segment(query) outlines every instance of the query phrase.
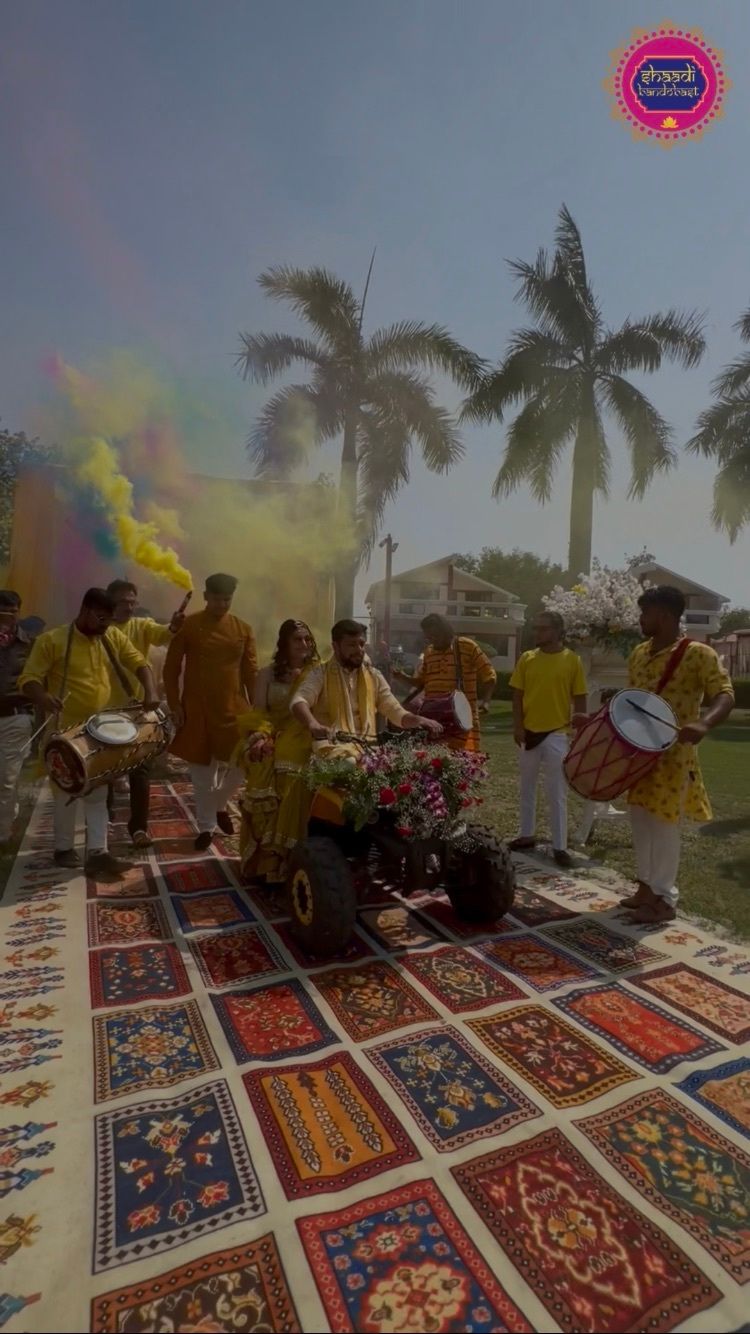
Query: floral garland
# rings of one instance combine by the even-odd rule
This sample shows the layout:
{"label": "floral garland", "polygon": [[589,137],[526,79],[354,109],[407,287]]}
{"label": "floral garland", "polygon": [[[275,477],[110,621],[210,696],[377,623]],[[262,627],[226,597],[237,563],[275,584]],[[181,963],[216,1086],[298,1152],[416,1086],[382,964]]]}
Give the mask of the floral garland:
{"label": "floral garland", "polygon": [[560,614],[565,622],[566,638],[573,643],[592,642],[609,650],[619,651],[625,658],[642,639],[638,601],[647,585],[641,582],[630,569],[613,570],[594,560],[591,574],[581,576],[578,583],[568,591],[557,585],[543,600],[546,609]]}
{"label": "floral garland", "polygon": [[308,768],[306,778],[310,789],[334,788],[345,791],[344,816],[358,830],[376,819],[379,811],[389,811],[398,834],[405,838],[444,837],[450,832],[465,811],[484,800],[478,794],[487,777],[487,756],[442,748],[420,749],[402,743],[384,745],[376,750],[365,752],[356,765],[346,758],[314,758]]}

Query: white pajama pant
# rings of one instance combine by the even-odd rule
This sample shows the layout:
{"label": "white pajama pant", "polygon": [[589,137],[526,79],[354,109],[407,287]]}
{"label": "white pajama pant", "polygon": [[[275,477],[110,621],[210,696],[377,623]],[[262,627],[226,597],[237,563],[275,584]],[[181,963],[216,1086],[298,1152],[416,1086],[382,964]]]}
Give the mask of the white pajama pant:
{"label": "white pajama pant", "polygon": [[521,824],[520,833],[522,838],[534,838],[536,829],[537,788],[540,773],[543,769],[553,848],[558,851],[567,849],[567,783],[562,766],[569,747],[568,737],[564,732],[548,734],[540,744],[529,750],[523,747],[520,751]]}
{"label": "white pajama pant", "polygon": [[11,837],[13,825],[17,811],[17,788],[23,764],[29,753],[29,743],[32,733],[32,718],[30,714],[18,714],[0,718],[0,843],[8,841]]}
{"label": "white pajama pant", "polygon": [[236,796],[243,784],[244,776],[240,769],[214,759],[207,765],[190,764],[189,768],[193,784],[196,810],[196,820],[199,833],[213,833],[216,828],[216,813],[225,809],[228,802]]}
{"label": "white pajama pant", "polygon": [[[79,801],[84,810],[86,833],[87,854],[108,850],[108,827],[107,788],[104,784]],[[69,851],[74,848],[79,800],[69,801],[69,796],[54,788],[54,847],[56,852]]]}
{"label": "white pajama pant", "polygon": [[630,818],[638,880],[648,886],[655,895],[666,900],[672,907],[676,906],[679,895],[676,883],[679,868],[681,827],[679,823],[672,823],[661,819],[641,806],[630,805]]}

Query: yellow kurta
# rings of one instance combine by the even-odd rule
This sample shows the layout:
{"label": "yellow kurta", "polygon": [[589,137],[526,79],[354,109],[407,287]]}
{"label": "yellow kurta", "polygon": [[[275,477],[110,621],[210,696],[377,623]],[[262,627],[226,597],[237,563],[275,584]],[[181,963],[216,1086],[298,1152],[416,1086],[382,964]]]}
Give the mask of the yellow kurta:
{"label": "yellow kurta", "polygon": [[[462,676],[462,688],[471,706],[473,723],[472,731],[464,736],[453,736],[445,739],[444,744],[450,748],[477,752],[480,746],[480,731],[478,705],[478,684],[488,684],[496,681],[496,673],[488,658],[473,640],[461,636],[456,639]],[[441,650],[430,645],[425,650],[413,679],[414,685],[422,687],[426,698],[448,694],[457,689],[456,658],[454,646]]]}
{"label": "yellow kurta", "polygon": [[[67,696],[59,722],[60,729],[85,721],[93,714],[106,708],[111,697],[110,664],[101,636],[87,636],[74,629],[65,690]],[[42,683],[49,694],[61,696],[63,692],[63,672],[70,626],[65,625],[43,633],[36,639],[19,681],[19,688],[31,681]],[[145,659],[119,629],[113,626],[107,632],[107,639],[123,669],[130,674],[145,666]]]}
{"label": "yellow kurta", "polygon": [[303,772],[311,753],[310,731],[290,713],[290,704],[298,683],[284,683],[273,680],[270,672],[263,671],[260,683],[263,699],[259,700],[256,688],[256,710],[239,718],[238,725],[243,739],[254,732],[264,730],[274,739],[273,753],[258,761],[247,761],[242,741],[235,752],[235,762],[244,770],[246,781],[242,803],[243,821],[240,834],[240,854],[243,873],[247,876],[266,876],[269,882],[278,883],[284,881],[288,852],[305,835],[312,794],[304,783]]}
{"label": "yellow kurta", "polygon": [[[129,641],[142,656],[148,662],[150,648],[167,645],[173,637],[168,626],[160,624],[148,617],[131,617],[128,621],[120,624],[116,627]],[[132,678],[132,690],[127,696],[110,664],[109,671],[111,686],[110,706],[115,709],[128,703],[134,698],[139,700],[143,698],[143,689],[137,679]]]}
{"label": "yellow kurta", "polygon": [[204,611],[187,618],[180,630],[173,636],[164,667],[164,681],[168,705],[174,711],[181,703],[186,715],[185,724],[177,734],[171,748],[173,753],[189,763],[207,765],[214,759],[228,763],[239,738],[237,718],[248,710],[248,701],[252,700],[257,666],[255,640],[251,627],[230,613],[217,620]]}
{"label": "yellow kurta", "polygon": [[[703,823],[712,819],[712,811],[701,773],[696,746],[677,743],[666,752],[654,769],[628,792],[628,801],[645,809],[666,822],[677,823],[684,818]],[[688,647],[676,671],[661,694],[673,709],[681,726],[698,721],[702,704],[723,693],[733,694],[731,682],[715,651],[706,644],[693,642]],[[631,687],[655,692],[675,645],[652,656],[651,640],[634,649],[629,661],[629,683]]]}

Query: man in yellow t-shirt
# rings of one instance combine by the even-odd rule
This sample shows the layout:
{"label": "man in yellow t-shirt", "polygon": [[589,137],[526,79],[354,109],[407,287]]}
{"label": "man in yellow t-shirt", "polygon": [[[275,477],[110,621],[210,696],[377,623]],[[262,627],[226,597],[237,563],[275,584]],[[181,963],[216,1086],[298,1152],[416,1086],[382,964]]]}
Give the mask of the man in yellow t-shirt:
{"label": "man in yellow t-shirt", "polygon": [[555,863],[564,868],[572,864],[567,848],[567,785],[563,770],[563,761],[568,749],[568,735],[572,714],[583,712],[586,707],[586,681],[582,662],[579,656],[563,646],[564,623],[559,613],[543,612],[537,616],[534,626],[536,648],[522,655],[512,675],[514,739],[520,751],[521,807],[521,834],[509,846],[517,850],[533,848],[535,843],[537,785],[541,768],[544,772]]}
{"label": "man in yellow t-shirt", "polygon": [[[148,662],[150,648],[166,646],[186,619],[183,611],[176,612],[168,625],[160,624],[150,617],[133,615],[138,603],[138,588],[131,581],[120,579],[111,582],[106,590],[114,602],[113,623]],[[151,845],[148,828],[150,793],[150,770],[148,765],[143,765],[129,772],[130,808],[128,830],[134,846],[144,848]],[[113,708],[121,707],[143,695],[137,682],[132,680],[132,690],[128,696],[114,671],[110,666],[111,694],[109,704]],[[111,819],[114,802],[114,788],[111,784],[108,789],[108,808]]]}
{"label": "man in yellow t-shirt", "polygon": [[[143,657],[121,632],[112,626],[113,601],[104,589],[92,588],[85,594],[79,614],[71,626],[62,626],[42,634],[36,640],[18,681],[18,687],[36,707],[55,718],[55,727],[60,730],[85,721],[93,714],[106,708],[110,699],[109,659],[104,640],[124,670],[134,675],[143,688],[145,707],[153,707],[156,703],[153,676]],[[86,873],[104,875],[117,874],[123,867],[107,852],[107,823],[106,786],[100,786],[84,799],[87,836]],[[55,787],[54,832],[54,859],[57,866],[76,867],[80,862],[74,848],[78,803]]]}

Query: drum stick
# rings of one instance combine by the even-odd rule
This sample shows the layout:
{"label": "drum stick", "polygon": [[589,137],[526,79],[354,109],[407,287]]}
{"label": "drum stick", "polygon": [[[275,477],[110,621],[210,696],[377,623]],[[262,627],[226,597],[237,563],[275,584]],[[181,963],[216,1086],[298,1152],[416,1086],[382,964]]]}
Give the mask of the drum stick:
{"label": "drum stick", "polygon": [[[19,754],[24,754],[33,744],[37,737],[44,731],[48,724],[50,718],[46,718],[41,725],[24,744]],[[71,692],[66,692],[66,694],[61,702],[61,708],[65,703]],[[55,710],[55,716],[59,716],[60,710]]]}
{"label": "drum stick", "polygon": [[633,708],[639,712],[677,732],[681,730],[680,726],[674,724],[636,703],[632,698],[627,701]]}

